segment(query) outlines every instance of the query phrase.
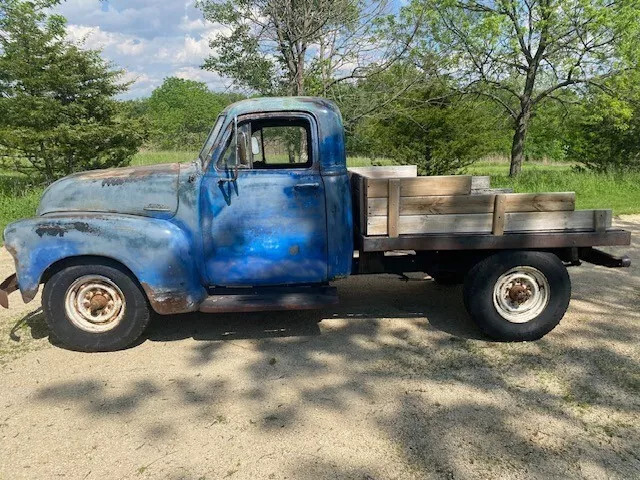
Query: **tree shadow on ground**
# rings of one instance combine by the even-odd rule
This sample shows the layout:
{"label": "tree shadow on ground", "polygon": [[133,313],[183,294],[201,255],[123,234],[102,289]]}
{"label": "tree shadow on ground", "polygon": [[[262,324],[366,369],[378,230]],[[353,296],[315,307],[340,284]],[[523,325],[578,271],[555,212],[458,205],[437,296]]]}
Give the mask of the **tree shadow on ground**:
{"label": "tree shadow on ground", "polygon": [[[584,470],[630,479],[640,466],[637,449],[640,444],[637,416],[640,405],[640,367],[637,358],[624,353],[636,347],[640,326],[628,300],[614,301],[621,292],[614,282],[603,284],[593,298],[578,291],[577,313],[618,305],[598,314],[599,320],[588,324],[572,323],[537,342],[518,344],[491,343],[484,340],[461,306],[459,288],[444,288],[427,281],[402,283],[392,278],[371,280],[361,276],[340,284],[341,305],[315,312],[277,312],[225,315],[182,315],[155,319],[146,336],[151,343],[177,341],[188,338],[197,339],[185,354],[184,378],[172,378],[168,383],[157,378],[132,381],[124,393],[114,394],[97,380],[69,381],[40,388],[34,401],[52,404],[63,402],[92,416],[130,415],[147,408],[157,398],[173,398],[168,408],[183,411],[182,419],[227,427],[224,408],[246,403],[252,406],[252,435],[287,435],[321,409],[349,423],[349,412],[356,407],[374,425],[371,434],[386,438],[396,446],[397,466],[407,478],[475,478],[505,476],[555,477],[580,477]],[[341,465],[321,457],[312,459],[301,454],[296,468],[286,467],[288,473],[297,478],[319,478],[331,472],[338,478],[354,478],[352,474],[384,478],[370,466]],[[224,363],[240,371],[241,384],[226,378],[199,380],[188,377],[188,372],[200,372]],[[144,427],[151,437],[163,440],[180,427],[175,419],[162,417]],[[625,334],[611,337],[610,319],[621,313],[630,317]],[[277,392],[284,387],[294,392],[293,399],[283,405]],[[239,353],[230,357],[228,345],[247,339]],[[342,372],[335,377],[336,364]]]}

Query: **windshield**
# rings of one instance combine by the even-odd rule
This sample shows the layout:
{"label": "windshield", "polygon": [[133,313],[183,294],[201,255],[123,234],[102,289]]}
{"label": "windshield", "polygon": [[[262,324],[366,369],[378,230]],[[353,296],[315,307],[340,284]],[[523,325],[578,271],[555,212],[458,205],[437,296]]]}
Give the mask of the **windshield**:
{"label": "windshield", "polygon": [[224,115],[220,115],[217,119],[215,124],[210,133],[199,155],[200,160],[202,165],[204,165],[208,156],[210,155],[212,150],[214,146],[215,141],[217,138],[225,117]]}

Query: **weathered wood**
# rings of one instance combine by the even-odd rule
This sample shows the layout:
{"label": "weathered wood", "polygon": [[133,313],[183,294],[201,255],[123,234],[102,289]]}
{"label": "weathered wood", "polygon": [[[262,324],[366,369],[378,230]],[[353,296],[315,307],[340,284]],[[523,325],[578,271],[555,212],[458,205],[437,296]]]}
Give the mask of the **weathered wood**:
{"label": "weathered wood", "polygon": [[347,171],[369,178],[382,178],[417,177],[417,165],[403,165],[401,166],[381,166],[359,167],[349,167]]}
{"label": "weathered wood", "polygon": [[511,188],[491,188],[489,189],[483,189],[473,190],[471,191],[471,195],[493,194],[513,193],[515,191]]}
{"label": "weathered wood", "polygon": [[368,235],[367,222],[367,215],[366,206],[368,202],[367,191],[367,178],[360,176],[359,187],[360,208],[359,211],[360,231],[365,235]]}
{"label": "weathered wood", "polygon": [[[400,215],[441,214],[468,213],[492,213],[494,209],[495,194],[480,195],[422,196],[400,198]],[[570,211],[575,209],[575,194],[571,191],[561,193],[519,194],[506,194],[506,212],[563,211]],[[386,215],[388,202],[387,198],[369,198],[367,209],[367,215],[371,216],[378,215]]]}
{"label": "weathered wood", "polygon": [[403,235],[396,238],[392,238],[385,236],[368,236],[359,238],[363,252],[382,252],[394,250],[413,250],[438,251],[473,250],[484,249],[488,250],[507,249],[534,249],[601,246],[612,245],[629,245],[631,236],[629,231],[608,229],[604,232],[586,231],[532,232],[518,233],[507,233],[501,236],[496,236],[484,233],[476,234],[454,235],[432,234]]}
{"label": "weathered wood", "polygon": [[538,211],[542,212],[553,211],[571,211],[575,210],[575,192],[556,192],[552,193],[513,193],[505,195],[507,199],[506,212],[533,212]]}
{"label": "weathered wood", "polygon": [[[403,178],[400,184],[400,192],[402,197],[411,196],[442,195],[468,195],[471,190],[471,176],[457,176],[443,176]],[[388,179],[369,179],[367,193],[369,198],[388,196]]]}
{"label": "weathered wood", "polygon": [[497,235],[503,235],[505,226],[505,216],[506,212],[507,196],[503,194],[495,195],[495,200],[494,205],[492,221],[492,234]]}
{"label": "weathered wood", "polygon": [[605,231],[609,227],[611,226],[612,222],[612,210],[593,210],[594,220],[594,229],[599,232]]}
{"label": "weathered wood", "polygon": [[482,190],[488,190],[491,188],[490,183],[490,176],[473,176],[471,183],[471,192]]}
{"label": "weathered wood", "polygon": [[400,179],[388,179],[388,210],[387,214],[388,226],[388,235],[391,237],[397,237],[398,235],[400,211]]}
{"label": "weathered wood", "polygon": [[[542,231],[565,230],[594,230],[593,210],[579,210],[577,211],[541,212],[520,213],[522,212],[507,213],[505,231]],[[611,216],[609,216],[606,228],[611,227]]]}
{"label": "weathered wood", "polygon": [[[426,196],[404,197],[400,197],[400,215],[440,214],[461,213],[490,213],[493,209],[494,195],[452,195],[448,196]],[[388,200],[387,198],[370,198],[368,201],[368,215],[372,216],[379,215],[386,215]]]}
{"label": "weathered wood", "polygon": [[[445,214],[443,215],[408,215],[399,217],[399,235],[409,234],[458,233],[491,233],[493,225],[493,214]],[[580,230],[594,230],[594,213],[592,209],[582,211],[528,212],[505,213],[505,232],[537,231]],[[368,235],[387,235],[387,216],[369,216],[367,223],[367,229]],[[610,217],[605,224],[605,228],[609,228],[611,224]]]}

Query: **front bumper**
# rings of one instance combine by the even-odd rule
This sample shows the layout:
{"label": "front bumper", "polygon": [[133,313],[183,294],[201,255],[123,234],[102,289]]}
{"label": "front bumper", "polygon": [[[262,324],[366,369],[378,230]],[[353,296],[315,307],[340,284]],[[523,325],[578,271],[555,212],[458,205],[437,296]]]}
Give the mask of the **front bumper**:
{"label": "front bumper", "polygon": [[19,288],[16,274],[14,273],[3,281],[0,285],[0,306],[5,308],[9,308],[8,295],[15,291]]}

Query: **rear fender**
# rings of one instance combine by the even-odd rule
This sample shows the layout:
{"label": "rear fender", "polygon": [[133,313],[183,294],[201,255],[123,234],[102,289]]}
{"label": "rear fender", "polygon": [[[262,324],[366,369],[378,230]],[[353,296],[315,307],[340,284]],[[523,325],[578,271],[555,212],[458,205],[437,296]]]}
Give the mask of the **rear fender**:
{"label": "rear fender", "polygon": [[91,256],[105,257],[119,262],[131,271],[145,291],[152,307],[157,313],[166,314],[195,311],[206,295],[192,251],[192,243],[189,234],[168,220],[114,214],[89,214],[53,215],[23,220],[10,224],[5,230],[5,245],[15,259],[18,284],[25,302],[31,301],[36,295],[44,273],[58,262],[76,257]]}

